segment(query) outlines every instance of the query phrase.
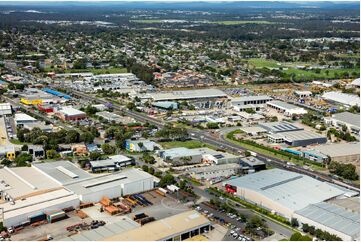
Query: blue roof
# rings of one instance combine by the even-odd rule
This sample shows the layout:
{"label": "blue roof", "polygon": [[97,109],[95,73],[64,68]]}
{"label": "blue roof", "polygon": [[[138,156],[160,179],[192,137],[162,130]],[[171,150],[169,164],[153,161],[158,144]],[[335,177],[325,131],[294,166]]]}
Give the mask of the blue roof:
{"label": "blue roof", "polygon": [[55,90],[50,89],[46,88],[45,88],[42,90],[53,95],[67,99],[71,99],[71,96],[65,94],[57,91]]}

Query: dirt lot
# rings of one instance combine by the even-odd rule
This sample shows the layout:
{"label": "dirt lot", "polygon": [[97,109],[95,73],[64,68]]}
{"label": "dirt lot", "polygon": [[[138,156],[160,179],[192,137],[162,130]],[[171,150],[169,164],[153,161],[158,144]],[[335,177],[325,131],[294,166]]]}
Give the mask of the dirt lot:
{"label": "dirt lot", "polygon": [[13,241],[26,240],[24,241],[39,240],[45,236],[50,235],[56,240],[66,237],[70,233],[66,229],[66,227],[83,222],[91,222],[92,219],[88,217],[89,218],[82,219],[75,214],[75,212],[70,212],[66,214],[68,214],[69,218],[53,223],[38,226],[38,227],[27,226],[22,230],[15,234],[11,235],[11,240]]}

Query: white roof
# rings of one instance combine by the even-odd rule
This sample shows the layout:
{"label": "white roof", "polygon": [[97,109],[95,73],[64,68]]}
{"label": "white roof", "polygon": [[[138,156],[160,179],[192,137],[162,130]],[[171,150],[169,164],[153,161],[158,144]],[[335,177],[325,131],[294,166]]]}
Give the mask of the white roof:
{"label": "white roof", "polygon": [[168,92],[152,93],[150,94],[151,98],[155,101],[178,100],[197,99],[203,98],[207,98],[227,97],[227,94],[222,91],[218,89],[196,89],[192,90],[188,90],[178,91]]}
{"label": "white roof", "polygon": [[322,153],[322,154],[330,156],[332,159],[332,157],[345,156],[360,155],[360,143],[356,142],[358,143],[343,143],[333,144],[321,145],[314,148],[316,150]]}
{"label": "white roof", "polygon": [[253,101],[267,100],[271,100],[274,98],[264,95],[254,96],[250,95],[248,96],[243,96],[234,98],[233,97],[231,101],[233,104],[233,102],[237,103],[235,102]]}
{"label": "white roof", "polygon": [[83,115],[86,113],[82,111],[81,111],[70,106],[67,106],[63,107],[59,110],[57,111],[60,112],[68,116],[79,115]]}
{"label": "white roof", "polygon": [[308,176],[280,169],[270,169],[251,174],[234,179],[229,180],[223,183],[236,186],[240,189],[246,189],[254,191],[266,197],[276,203],[278,203],[287,208],[294,211],[304,208],[310,204],[321,202],[341,195],[346,192],[325,182],[322,182]]}
{"label": "white roof", "polygon": [[360,78],[358,78],[354,80],[350,83],[353,85],[360,87]]}
{"label": "white roof", "polygon": [[11,110],[11,104],[9,103],[0,103],[0,111],[3,110]]}
{"label": "white roof", "polygon": [[361,115],[348,112],[343,112],[341,113],[337,113],[332,115],[332,118],[338,121],[344,122],[344,123],[352,125],[358,128],[360,128],[360,116]]}
{"label": "white roof", "polygon": [[36,121],[36,119],[27,114],[23,113],[16,113],[15,116],[15,120],[16,122],[23,121]]}
{"label": "white roof", "polygon": [[339,103],[346,105],[353,106],[355,105],[360,106],[360,97],[356,95],[348,94],[340,92],[332,91],[331,92],[327,92],[322,95],[322,98]]}

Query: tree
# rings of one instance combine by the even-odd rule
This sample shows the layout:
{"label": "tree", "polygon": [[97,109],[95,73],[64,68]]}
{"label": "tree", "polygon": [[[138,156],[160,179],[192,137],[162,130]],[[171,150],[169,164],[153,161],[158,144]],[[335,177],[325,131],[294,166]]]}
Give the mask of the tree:
{"label": "tree", "polygon": [[80,136],[80,140],[83,142],[88,143],[88,144],[93,142],[94,138],[94,136],[91,132],[87,131],[85,132],[83,132]]}
{"label": "tree", "polygon": [[155,162],[155,158],[151,155],[147,153],[144,153],[142,157],[142,158],[144,161],[145,162],[150,164],[154,164]]}
{"label": "tree", "polygon": [[310,237],[306,235],[302,235],[301,233],[297,232],[291,235],[293,236],[290,237],[290,241],[312,241],[312,237],[311,239]]}
{"label": "tree", "polygon": [[7,159],[3,159],[1,162],[2,165],[6,166],[10,166],[12,163],[12,161]]}
{"label": "tree", "polygon": [[208,122],[207,124],[207,128],[210,129],[218,129],[219,127],[218,123],[212,122]]}
{"label": "tree", "polygon": [[79,142],[79,137],[80,139],[79,133],[75,130],[70,130],[66,132],[65,141],[67,143],[75,143]]}
{"label": "tree", "polygon": [[54,150],[47,150],[46,152],[46,156],[49,160],[50,159],[60,158],[60,154],[59,154]]}
{"label": "tree", "polygon": [[21,151],[28,151],[28,145],[26,144],[22,146]]}
{"label": "tree", "polygon": [[291,226],[294,227],[298,227],[299,225],[298,220],[296,218],[292,218],[291,221]]}
{"label": "tree", "polygon": [[101,146],[101,147],[104,153],[104,154],[111,155],[109,154],[114,154],[116,150],[117,149],[113,146],[107,143],[106,143]]}
{"label": "tree", "polygon": [[97,160],[101,158],[101,154],[96,152],[91,152],[89,156],[90,160]]}
{"label": "tree", "polygon": [[161,178],[161,179],[159,183],[159,186],[162,187],[166,187],[167,185],[171,185],[176,183],[175,179],[171,174],[167,173]]}
{"label": "tree", "polygon": [[142,168],[143,171],[148,172],[149,168],[147,165],[143,165]]}
{"label": "tree", "polygon": [[28,164],[28,162],[32,162],[32,155],[25,153],[23,153],[21,154],[14,159],[16,160],[14,160],[16,164],[16,166],[20,167],[23,166],[27,166]]}

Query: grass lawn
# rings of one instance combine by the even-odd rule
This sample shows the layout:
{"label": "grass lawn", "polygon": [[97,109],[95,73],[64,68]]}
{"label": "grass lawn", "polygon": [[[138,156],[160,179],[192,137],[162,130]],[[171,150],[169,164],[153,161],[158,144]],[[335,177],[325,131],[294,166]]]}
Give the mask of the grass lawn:
{"label": "grass lawn", "polygon": [[234,25],[251,24],[277,24],[274,22],[266,21],[248,20],[237,20],[233,21],[220,21],[208,22],[213,24],[228,25]]}
{"label": "grass lawn", "polygon": [[28,144],[26,142],[22,142],[17,139],[10,139],[10,141],[12,144],[21,145]]}
{"label": "grass lawn", "polygon": [[201,142],[202,141],[194,140],[188,140],[186,141],[180,141],[162,142],[158,143],[165,149],[167,149],[179,147],[183,147],[191,149],[196,148],[207,147],[213,149],[215,148],[211,146]]}
{"label": "grass lawn", "polygon": [[[116,68],[102,69],[93,68],[81,69],[70,69],[64,70],[64,73],[71,73],[88,72],[92,72],[92,73],[97,75],[102,74],[112,74],[123,73],[127,73],[127,69],[122,67],[114,67]],[[55,69],[50,68],[46,68],[45,67],[44,72],[49,72],[53,71],[57,72],[57,70]]]}
{"label": "grass lawn", "polygon": [[252,58],[247,61],[252,65],[256,67],[254,68],[262,68],[266,67],[273,68],[281,67],[281,65],[277,65],[278,62],[274,60],[265,59],[257,58]]}

